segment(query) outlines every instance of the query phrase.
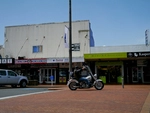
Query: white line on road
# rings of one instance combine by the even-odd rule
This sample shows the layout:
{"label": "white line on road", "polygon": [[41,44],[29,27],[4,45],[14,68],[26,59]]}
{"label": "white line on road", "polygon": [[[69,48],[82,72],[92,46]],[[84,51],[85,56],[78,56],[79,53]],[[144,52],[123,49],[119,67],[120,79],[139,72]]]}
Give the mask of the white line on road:
{"label": "white line on road", "polygon": [[38,92],[25,94],[17,95],[5,97],[1,97],[0,100],[8,99],[13,98],[24,96],[26,96],[36,94],[45,93],[52,92],[54,91],[44,91],[42,92]]}

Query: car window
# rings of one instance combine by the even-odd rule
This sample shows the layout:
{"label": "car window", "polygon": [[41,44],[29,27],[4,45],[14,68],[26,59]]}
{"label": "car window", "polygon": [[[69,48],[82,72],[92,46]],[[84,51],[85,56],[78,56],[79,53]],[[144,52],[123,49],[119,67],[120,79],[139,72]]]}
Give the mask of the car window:
{"label": "car window", "polygon": [[0,70],[0,75],[2,76],[6,76],[6,71]]}
{"label": "car window", "polygon": [[8,75],[11,76],[17,76],[16,73],[12,72],[13,71],[8,71]]}

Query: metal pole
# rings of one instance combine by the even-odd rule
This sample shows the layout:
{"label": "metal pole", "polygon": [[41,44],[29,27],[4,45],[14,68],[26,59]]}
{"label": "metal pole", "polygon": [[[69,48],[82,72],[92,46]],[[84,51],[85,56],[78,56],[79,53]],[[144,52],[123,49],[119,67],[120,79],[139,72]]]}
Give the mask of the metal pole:
{"label": "metal pole", "polygon": [[[72,72],[72,20],[71,7],[71,0],[69,0],[69,73]],[[69,74],[69,78],[70,80],[70,76]]]}
{"label": "metal pole", "polygon": [[124,65],[122,65],[122,88],[124,88]]}

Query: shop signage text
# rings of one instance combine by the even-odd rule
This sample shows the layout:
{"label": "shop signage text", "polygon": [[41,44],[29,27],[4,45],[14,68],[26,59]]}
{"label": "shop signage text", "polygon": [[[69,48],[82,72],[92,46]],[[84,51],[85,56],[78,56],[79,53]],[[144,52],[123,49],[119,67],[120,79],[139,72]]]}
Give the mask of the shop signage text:
{"label": "shop signage text", "polygon": [[127,55],[127,57],[150,57],[150,52],[128,52]]}
{"label": "shop signage text", "polygon": [[14,58],[0,58],[0,64],[13,64],[14,62]]}
{"label": "shop signage text", "polygon": [[36,64],[43,63],[47,63],[47,59],[24,59],[22,60],[15,60],[15,64]]}

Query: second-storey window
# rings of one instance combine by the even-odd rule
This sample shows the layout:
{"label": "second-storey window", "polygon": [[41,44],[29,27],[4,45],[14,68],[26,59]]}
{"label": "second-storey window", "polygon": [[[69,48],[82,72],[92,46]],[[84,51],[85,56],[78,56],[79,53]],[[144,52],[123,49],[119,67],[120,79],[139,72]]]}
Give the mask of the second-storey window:
{"label": "second-storey window", "polygon": [[39,46],[33,46],[33,53],[39,53],[43,51],[43,46],[41,45],[37,45]]}

